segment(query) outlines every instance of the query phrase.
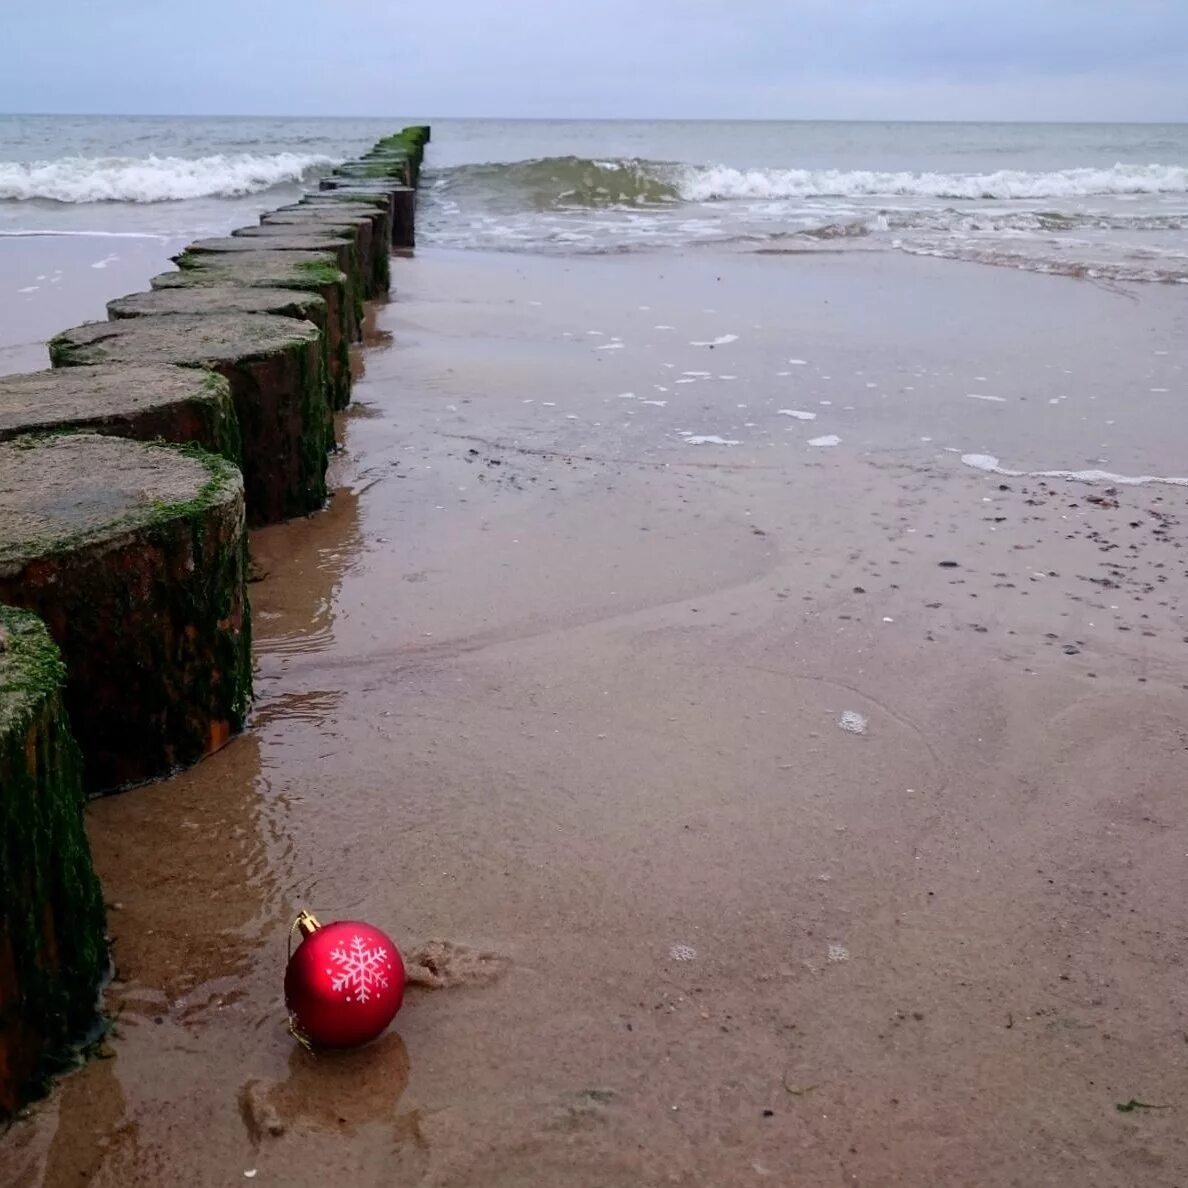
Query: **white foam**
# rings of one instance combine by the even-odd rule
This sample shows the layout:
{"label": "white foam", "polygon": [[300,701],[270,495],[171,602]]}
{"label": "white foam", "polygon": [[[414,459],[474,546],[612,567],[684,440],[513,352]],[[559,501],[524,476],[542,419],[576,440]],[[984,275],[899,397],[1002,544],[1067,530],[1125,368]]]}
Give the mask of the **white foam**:
{"label": "white foam", "polygon": [[810,439],[808,445],[819,447],[832,447],[840,444],[841,440],[837,435],[826,435]]}
{"label": "white foam", "polygon": [[867,170],[737,169],[722,165],[687,168],[679,184],[682,198],[700,202],[727,199],[773,199],[815,197],[914,197],[960,199],[1016,199],[1061,198],[1098,195],[1188,194],[1188,166],[1159,164],[1139,165],[1117,164],[1108,168],[1085,168],[1037,172],[1003,170],[987,173],[888,172]]}
{"label": "white foam", "polygon": [[808,361],[798,358],[793,358],[788,360],[788,364],[794,366],[806,366]]}
{"label": "white foam", "polygon": [[866,733],[868,724],[867,718],[859,712],[851,710],[846,710],[841,715],[838,721],[838,726],[845,732],[862,735]]}
{"label": "white foam", "polygon": [[1006,402],[1006,398],[1001,396],[972,393],[967,393],[967,398],[972,399],[991,402]]}
{"label": "white foam", "polygon": [[803,421],[811,421],[816,419],[817,413],[788,409],[779,409],[776,414],[791,417]]}
{"label": "white foam", "polygon": [[641,400],[641,404],[654,406],[663,408],[669,403],[665,400]]}
{"label": "white foam", "polygon": [[695,435],[684,431],[681,435],[684,439],[685,443],[691,445],[709,445],[736,446],[742,443],[737,440],[725,439],[718,435]]}
{"label": "white foam", "polygon": [[966,465],[976,469],[1009,477],[1048,478],[1087,483],[1107,483],[1119,485],[1136,485],[1158,484],[1188,487],[1188,477],[1144,476],[1128,476],[1097,469],[1029,471],[1012,470],[1001,466],[998,458],[992,455],[978,454],[962,454],[961,461]]}
{"label": "white foam", "polygon": [[730,344],[738,340],[739,336],[735,334],[724,334],[712,340],[692,341],[689,345],[700,347],[711,347]]}
{"label": "white foam", "polygon": [[631,392],[627,392],[625,393],[620,393],[617,398],[620,399],[636,399],[635,393]]}
{"label": "white foam", "polygon": [[334,163],[331,157],[287,152],[267,155],[223,154],[193,158],[151,156],[144,158],[123,157],[91,158],[77,156],[29,163],[0,162],[0,199],[46,199],[71,204],[110,201],[145,203],[191,199],[208,196],[230,197],[260,192],[280,184],[299,182],[314,170]]}
{"label": "white foam", "polygon": [[0,230],[0,238],[29,238],[40,237],[135,239],[165,241],[171,237],[162,234],[143,232],[123,232],[100,230],[55,230],[33,229]]}
{"label": "white foam", "polygon": [[682,375],[698,378],[707,378],[711,376],[711,373],[706,371],[691,371],[687,370],[682,372]]}

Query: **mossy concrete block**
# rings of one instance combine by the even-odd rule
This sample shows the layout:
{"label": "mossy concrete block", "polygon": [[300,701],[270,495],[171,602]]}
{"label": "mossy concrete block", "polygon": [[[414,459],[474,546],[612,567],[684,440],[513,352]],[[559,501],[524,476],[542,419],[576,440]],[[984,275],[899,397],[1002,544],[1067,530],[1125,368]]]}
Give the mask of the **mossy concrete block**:
{"label": "mossy concrete block", "polygon": [[272,237],[265,243],[249,238],[231,236],[198,240],[190,244],[175,260],[180,269],[192,267],[194,261],[208,255],[220,256],[245,253],[272,252],[315,252],[331,256],[337,268],[348,277],[348,290],[357,325],[362,323],[362,305],[365,293],[361,261],[357,249],[352,241],[324,233],[312,234],[294,234]]}
{"label": "mossy concrete block", "polygon": [[[323,361],[331,381],[334,408],[344,406],[349,398],[349,360],[344,343],[341,357],[331,355],[331,342],[338,336],[331,334],[326,300],[317,292],[279,288],[254,288],[225,286],[158,289],[128,295],[108,302],[107,308],[109,320],[151,316],[189,314],[261,313],[307,321],[317,326],[323,337]],[[344,379],[346,390],[340,390]]]}
{"label": "mossy concrete block", "polygon": [[0,1117],[7,1116],[44,1090],[47,1076],[68,1063],[71,1045],[82,1040],[95,1021],[98,986],[107,966],[103,901],[84,829],[82,767],[61,694],[66,672],[58,649],[41,620],[28,612],[0,605]]}
{"label": "mossy concrete block", "polygon": [[281,210],[303,209],[308,207],[321,208],[339,203],[348,205],[353,209],[367,204],[385,210],[387,217],[389,241],[394,246],[395,229],[392,221],[394,216],[396,202],[395,197],[396,191],[380,191],[344,188],[321,190],[305,195],[296,207],[285,207]]}
{"label": "mossy concrete block", "polygon": [[347,178],[322,178],[319,184],[323,191],[351,197],[369,194],[387,194],[390,203],[392,222],[392,243],[394,247],[415,247],[415,189],[408,186],[394,185],[385,182],[355,181]]}
{"label": "mossy concrete block", "polygon": [[[372,299],[382,294],[376,287],[377,266],[376,259],[377,252],[373,242],[373,226],[371,220],[365,219],[336,224],[329,221],[307,218],[288,223],[280,224],[263,223],[236,229],[232,233],[232,238],[260,241],[259,248],[266,249],[272,242],[288,241],[293,237],[316,239],[324,237],[338,239],[350,244],[354,249],[352,263],[357,268],[362,297]],[[386,260],[388,254],[388,244],[384,242],[380,252]]]}
{"label": "mossy concrete block", "polygon": [[249,519],[257,525],[315,511],[325,503],[327,454],[333,443],[333,424],[323,364],[320,332],[310,323],[262,314],[178,314],[86,324],[57,335],[48,345],[55,368],[151,362],[210,369],[224,376],[230,385],[243,440],[243,469]]}
{"label": "mossy concrete block", "polygon": [[19,439],[0,445],[0,601],[38,613],[59,647],[66,666],[65,702],[82,752],[85,790],[94,794],[163,776],[217,749],[242,726],[251,696],[250,618],[246,589],[246,541],[242,475],[230,462],[191,446],[177,447],[84,433]]}
{"label": "mossy concrete block", "polygon": [[382,180],[391,179],[405,185],[411,185],[415,183],[414,163],[406,153],[373,157],[367,160],[351,161],[344,163],[333,170],[333,175],[346,178],[370,180]]}
{"label": "mossy concrete block", "polygon": [[186,259],[186,267],[178,271],[159,274],[149,281],[153,290],[166,291],[219,288],[277,288],[318,294],[326,304],[326,331],[329,339],[326,348],[334,407],[345,407],[350,395],[350,342],[361,335],[361,324],[357,320],[348,278],[337,267],[333,257],[325,253],[260,251],[218,255],[195,255]]}
{"label": "mossy concrete block", "polygon": [[390,285],[390,216],[386,207],[339,204],[338,210],[331,203],[318,206],[308,205],[271,212],[261,216],[261,227],[278,234],[286,230],[312,232],[322,229],[337,233],[352,233],[355,237],[369,277],[368,296],[374,299],[386,296]]}
{"label": "mossy concrete block", "polygon": [[237,415],[227,379],[215,373],[159,364],[97,366],[86,370],[58,369],[0,377],[0,442],[25,434],[74,429],[151,441],[159,438],[180,444],[194,443],[239,465],[242,460],[242,445]]}

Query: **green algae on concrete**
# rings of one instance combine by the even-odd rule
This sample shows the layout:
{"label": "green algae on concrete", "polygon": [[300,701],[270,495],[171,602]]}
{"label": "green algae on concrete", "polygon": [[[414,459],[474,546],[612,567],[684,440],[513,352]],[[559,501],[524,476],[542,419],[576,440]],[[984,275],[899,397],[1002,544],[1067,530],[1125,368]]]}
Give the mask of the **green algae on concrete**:
{"label": "green algae on concrete", "polygon": [[222,255],[265,252],[315,252],[332,256],[335,266],[348,277],[348,292],[357,326],[362,324],[362,307],[365,294],[365,282],[359,254],[353,242],[323,232],[319,234],[294,234],[269,238],[267,243],[258,243],[250,238],[230,236],[197,240],[190,244],[175,260],[180,268],[193,267],[193,261],[207,255]]}
{"label": "green algae on concrete", "polygon": [[331,382],[333,407],[343,407],[349,399],[349,360],[344,349],[342,358],[331,355],[331,346],[342,336],[332,333],[326,300],[318,292],[296,289],[247,287],[228,285],[220,286],[155,289],[114,299],[107,304],[109,321],[137,317],[185,314],[261,313],[307,321],[317,326],[322,335],[323,362]]}
{"label": "green algae on concrete", "polygon": [[336,203],[348,204],[353,208],[367,204],[383,210],[387,216],[388,234],[389,242],[395,247],[395,227],[393,222],[396,200],[394,191],[344,187],[322,189],[304,196],[296,207],[285,207],[281,209],[286,211],[311,207],[318,208],[328,207]]}
{"label": "green algae on concrete", "polygon": [[387,207],[339,204],[326,203],[319,206],[306,205],[264,213],[260,220],[261,229],[267,228],[270,234],[279,234],[286,230],[312,232],[322,229],[337,234],[350,234],[354,236],[368,276],[367,296],[372,299],[386,297],[390,284],[390,218]]}
{"label": "green algae on concrete", "polygon": [[413,181],[413,166],[411,160],[405,155],[363,161],[347,162],[333,169],[333,174],[339,177],[377,180],[386,179],[393,179],[404,185],[411,185]]}
{"label": "green algae on concrete", "polygon": [[249,519],[256,525],[317,511],[325,502],[327,454],[333,443],[333,425],[319,330],[310,323],[262,314],[164,315],[88,324],[63,332],[48,343],[54,367],[84,367],[98,364],[151,362],[205,368],[223,375],[229,383],[243,440],[243,468]]}
{"label": "green algae on concrete", "polygon": [[222,375],[160,364],[95,366],[85,373],[58,369],[0,377],[0,442],[20,435],[74,429],[146,440],[164,440],[180,444],[193,443],[239,464],[242,460],[242,441],[230,387]]}
{"label": "green algae on concrete", "polygon": [[351,381],[349,343],[362,334],[356,319],[347,276],[336,268],[333,257],[323,253],[260,252],[236,255],[188,257],[182,270],[155,275],[150,281],[151,289],[164,291],[216,288],[278,288],[318,294],[326,304],[327,357],[334,407],[344,407],[349,402]]}
{"label": "green algae on concrete", "polygon": [[250,616],[246,586],[246,536],[241,473],[226,460],[198,449],[81,433],[17,439],[0,445],[0,601],[38,613],[61,650],[66,667],[65,701],[82,754],[85,790],[96,794],[165,775],[221,747],[242,726],[251,696]]}
{"label": "green algae on concrete", "polygon": [[416,192],[413,187],[381,182],[327,176],[319,181],[320,192],[355,198],[361,195],[382,194],[389,198],[392,220],[392,244],[396,247],[411,247],[415,245],[415,200]]}
{"label": "green algae on concrete", "polygon": [[84,828],[81,762],[61,698],[66,667],[42,620],[26,611],[0,605],[0,1118],[44,1091],[47,1076],[68,1064],[72,1045],[82,1040],[96,1021],[98,985],[107,967],[104,907]]}
{"label": "green algae on concrete", "polygon": [[[353,268],[357,269],[359,288],[364,299],[373,299],[386,292],[386,283],[382,290],[377,289],[377,274],[376,251],[373,245],[373,221],[363,218],[335,223],[328,220],[320,220],[312,216],[279,224],[267,223],[239,228],[232,231],[231,238],[259,241],[258,247],[266,251],[273,242],[287,241],[293,237],[316,239],[323,237],[337,239],[349,244],[353,249],[351,260]],[[381,253],[385,259],[388,254],[388,244],[384,242]]]}

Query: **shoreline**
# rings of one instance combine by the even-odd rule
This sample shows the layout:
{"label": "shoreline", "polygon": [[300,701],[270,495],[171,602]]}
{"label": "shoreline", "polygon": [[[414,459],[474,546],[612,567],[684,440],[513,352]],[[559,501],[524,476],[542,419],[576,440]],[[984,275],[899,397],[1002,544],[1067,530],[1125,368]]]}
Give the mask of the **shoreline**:
{"label": "shoreline", "polygon": [[[1107,447],[1114,471],[1174,475],[1183,426],[1169,401],[1184,369],[1179,308],[1166,292],[1121,293],[1068,281],[902,257],[785,262],[705,258],[556,260],[427,250],[404,262],[342,424],[328,511],[254,533],[257,703],[249,732],[175,780],[91,804],[87,827],[113,910],[120,1024],[111,1059],[88,1064],[0,1143],[14,1182],[121,1184],[164,1173],[213,1186],[251,1171],[294,1186],[384,1168],[401,1182],[449,1185],[780,1182],[1176,1184],[1188,1158],[1176,1111],[1118,1112],[1127,1101],[1181,1102],[1184,938],[1177,875],[1188,840],[1178,803],[1188,676],[1181,607],[1185,492],[987,474],[962,465],[960,453],[991,452],[1013,469],[1075,468]],[[283,1032],[282,934],[297,907],[375,920],[406,950],[439,939],[444,990],[415,989],[387,1036],[361,1053],[312,1061]],[[681,431],[741,443],[687,445]]]}
{"label": "shoreline", "polygon": [[[88,1057],[113,1020],[99,994],[109,961],[104,902],[83,829],[85,799],[167,780],[220,750],[245,727],[253,696],[247,528],[316,512],[326,504],[325,474],[334,443],[333,411],[351,400],[350,342],[362,341],[364,301],[387,298],[391,253],[412,246],[415,187],[430,128],[421,125],[383,138],[359,160],[343,162],[301,203],[220,237],[191,242],[171,272],[151,278],[152,289],[107,306],[108,318],[64,329],[46,343],[51,367],[0,378],[0,611],[0,778],[9,850],[3,873],[7,901],[0,919],[3,1033],[0,1037],[0,1112],[8,1119],[53,1085],[53,1075]],[[122,258],[112,253],[90,267],[99,272]],[[65,275],[38,275],[53,291]]]}

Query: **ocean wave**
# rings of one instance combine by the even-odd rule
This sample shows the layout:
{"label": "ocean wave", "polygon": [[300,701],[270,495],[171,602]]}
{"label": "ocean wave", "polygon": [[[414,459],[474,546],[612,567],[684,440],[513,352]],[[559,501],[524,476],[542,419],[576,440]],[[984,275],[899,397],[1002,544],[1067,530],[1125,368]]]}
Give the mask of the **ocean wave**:
{"label": "ocean wave", "polygon": [[73,157],[27,163],[0,161],[0,200],[45,200],[72,204],[106,202],[152,203],[210,197],[234,197],[260,192],[282,184],[300,182],[334,161],[326,156],[286,152],[268,155],[224,154],[192,158],[150,156],[146,158],[119,157],[99,158]]}
{"label": "ocean wave", "polygon": [[976,174],[785,169],[741,170],[726,166],[686,167],[679,183],[679,193],[688,201],[711,201],[729,199],[777,199],[823,197],[906,197],[957,200],[1031,199],[1188,193],[1188,166],[1154,164],[1142,166],[1117,164],[1108,169],[1087,168],[1040,172],[1006,170]]}
{"label": "ocean wave", "polygon": [[723,165],[699,166],[634,158],[603,160],[575,157],[552,157],[513,162],[455,166],[435,172],[431,183],[442,198],[502,209],[567,210],[590,208],[641,208],[732,200],[763,200],[859,198],[965,200],[1035,200],[1188,193],[1188,166],[1157,164],[1035,172],[1004,170],[988,173],[884,172],[868,170],[818,170],[783,168],[741,169]]}
{"label": "ocean wave", "polygon": [[476,201],[486,207],[509,209],[558,210],[664,206],[679,202],[682,196],[677,185],[679,166],[631,158],[604,160],[567,156],[526,160],[517,162],[460,165],[435,172],[430,181],[438,197],[460,202]]}

